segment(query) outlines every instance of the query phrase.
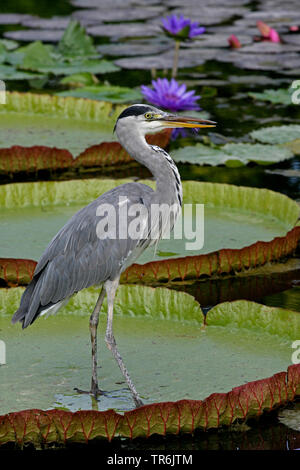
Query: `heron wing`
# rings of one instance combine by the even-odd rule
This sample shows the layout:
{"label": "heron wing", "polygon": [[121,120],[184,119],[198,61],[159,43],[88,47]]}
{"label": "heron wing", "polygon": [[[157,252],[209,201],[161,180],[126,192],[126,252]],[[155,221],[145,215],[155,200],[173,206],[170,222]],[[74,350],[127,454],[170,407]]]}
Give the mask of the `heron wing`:
{"label": "heron wing", "polygon": [[99,235],[99,221],[103,219],[96,214],[99,207],[108,204],[115,209],[116,217],[116,229],[119,230],[119,223],[120,199],[127,200],[127,210],[135,204],[141,204],[148,210],[153,192],[151,188],[139,183],[127,183],[109,191],[76,213],[62,228],[52,240],[42,255],[36,267],[33,279],[22,296],[20,307],[13,317],[13,322],[22,321],[24,328],[33,322],[42,311],[72,295],[82,289],[96,284],[100,284],[108,279],[114,279],[122,270],[128,260],[133,262],[135,252],[137,257],[141,251],[139,239],[128,236],[122,239],[118,238],[101,238],[101,232]]}

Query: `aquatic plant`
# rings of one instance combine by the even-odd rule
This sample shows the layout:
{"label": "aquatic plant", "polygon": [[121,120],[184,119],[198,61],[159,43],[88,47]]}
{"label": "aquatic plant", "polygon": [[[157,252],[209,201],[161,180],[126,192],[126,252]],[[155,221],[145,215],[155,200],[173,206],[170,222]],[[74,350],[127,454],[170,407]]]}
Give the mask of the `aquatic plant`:
{"label": "aquatic plant", "polygon": [[275,30],[265,23],[261,21],[257,21],[257,27],[259,30],[263,39],[263,40],[267,40],[271,42],[279,43],[281,42],[280,37],[276,30]]}
{"label": "aquatic plant", "polygon": [[232,48],[236,49],[241,47],[241,44],[237,37],[233,34],[228,38],[229,47],[230,46]]}

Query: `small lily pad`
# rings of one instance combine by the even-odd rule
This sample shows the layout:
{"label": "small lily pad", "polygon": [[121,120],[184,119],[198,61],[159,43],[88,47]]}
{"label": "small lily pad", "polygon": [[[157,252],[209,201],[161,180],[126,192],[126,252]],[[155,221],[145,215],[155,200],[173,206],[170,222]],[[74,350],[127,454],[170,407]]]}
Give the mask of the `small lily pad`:
{"label": "small lily pad", "polygon": [[296,431],[300,432],[300,404],[295,403],[293,407],[293,409],[285,409],[281,411],[280,412],[278,416],[279,421],[286,426]]}
{"label": "small lily pad", "polygon": [[131,21],[144,20],[156,17],[162,14],[165,10],[164,6],[157,5],[148,7],[147,6],[141,7],[136,6],[132,9],[129,5],[127,8],[118,8],[114,7],[113,9],[105,8],[107,9],[92,9],[82,10],[75,11],[72,15],[72,17],[80,21],[82,20],[89,21],[97,22],[98,24],[102,22],[126,22]]}
{"label": "small lily pad", "polygon": [[85,33],[85,29],[76,21],[70,21],[58,45],[57,49],[59,53],[66,57],[72,57],[76,58],[81,57],[97,56],[97,51],[93,43],[92,38]]}
{"label": "small lily pad", "polygon": [[115,72],[121,70],[116,65],[111,62],[101,59],[103,60],[73,60],[69,63],[65,62],[58,62],[52,66],[46,65],[41,65],[36,68],[36,70],[42,73],[52,74],[57,76],[62,75],[68,75],[75,74],[83,72],[88,72],[94,74],[102,74]]}
{"label": "small lily pad", "polygon": [[166,51],[172,47],[170,41],[156,41],[150,39],[147,41],[143,41],[135,40],[127,41],[123,43],[118,43],[102,44],[97,46],[97,50],[103,55],[123,57],[157,54]]}
{"label": "small lily pad", "polygon": [[[114,121],[121,111],[121,107],[113,109],[111,103],[95,102],[72,98],[64,98],[56,96],[12,93],[6,93],[7,101],[6,106],[0,106],[0,148],[8,149],[12,146],[32,147],[39,146],[68,150],[75,157],[91,146],[116,140],[112,133]],[[43,160],[43,156],[38,159]]]}
{"label": "small lily pad", "polygon": [[262,92],[248,92],[248,95],[256,100],[261,101],[268,101],[275,104],[292,105],[292,101],[291,96],[293,90],[290,89],[280,88],[278,89],[267,89]]}
{"label": "small lily pad", "polygon": [[280,144],[291,150],[295,154],[300,154],[300,125],[285,125],[283,126],[275,126],[262,128],[251,132],[250,134],[252,138],[259,141],[263,143],[272,144]]}
{"label": "small lily pad", "polygon": [[0,64],[0,79],[3,80],[29,80],[37,78],[42,78],[43,76],[44,75],[38,73],[32,72],[28,72],[20,70],[16,70],[16,68],[12,66]]}
{"label": "small lily pad", "polygon": [[[99,371],[99,380],[106,393],[93,405],[92,399],[82,402],[81,396],[70,391],[76,386],[88,387],[89,381],[90,348],[88,342],[88,317],[99,295],[99,288],[92,288],[81,291],[55,316],[38,320],[25,333],[19,326],[10,324],[11,315],[19,305],[23,288],[0,289],[0,315],[4,341],[10,345],[10,354],[5,369],[5,380],[0,383],[1,394],[0,414],[10,413],[9,419],[2,415],[0,422],[0,443],[15,442],[17,433],[19,445],[25,442],[49,444],[55,442],[84,442],[88,439],[122,437],[148,437],[152,434],[174,434],[231,425],[238,420],[248,420],[294,399],[299,392],[300,378],[298,365],[290,365],[291,342],[300,335],[300,318],[298,313],[245,301],[227,302],[216,306],[208,312],[206,325],[199,305],[191,295],[162,288],[152,288],[140,286],[120,286],[117,291],[114,322],[117,342],[134,381],[145,403],[144,407],[131,411],[133,404],[127,389],[118,385],[122,376],[109,350],[103,346]],[[107,306],[105,301],[100,317],[99,342],[104,342],[103,332],[105,328]],[[58,400],[66,409],[79,412],[55,410]],[[121,401],[123,414],[117,414],[113,410]],[[46,423],[51,432],[44,433],[41,423]],[[159,370],[154,367],[160,357]],[[116,387],[119,393],[119,401],[115,397]]]}
{"label": "small lily pad", "polygon": [[26,29],[28,30],[7,31],[3,33],[3,37],[17,41],[32,42],[32,41],[57,42],[61,39],[64,33],[64,30],[52,29],[54,30],[38,29]]}
{"label": "small lily pad", "polygon": [[210,165],[214,166],[219,165],[224,165],[232,167],[248,165],[246,164],[253,162],[264,165],[270,165],[293,157],[293,153],[288,149],[273,145],[252,144],[244,143],[233,143],[231,144],[227,144],[222,147],[209,147],[202,144],[198,144],[194,146],[187,146],[173,151],[172,156],[176,162],[188,163],[202,165]]}

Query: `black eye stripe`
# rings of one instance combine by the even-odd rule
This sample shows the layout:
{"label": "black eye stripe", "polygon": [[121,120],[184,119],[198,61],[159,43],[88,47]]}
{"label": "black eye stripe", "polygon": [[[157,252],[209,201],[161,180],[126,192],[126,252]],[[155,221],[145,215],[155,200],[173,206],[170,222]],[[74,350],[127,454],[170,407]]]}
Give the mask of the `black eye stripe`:
{"label": "black eye stripe", "polygon": [[135,105],[132,105],[124,110],[120,115],[118,119],[121,119],[130,116],[135,116],[144,115],[147,113],[151,113],[152,109],[148,107],[150,106]]}

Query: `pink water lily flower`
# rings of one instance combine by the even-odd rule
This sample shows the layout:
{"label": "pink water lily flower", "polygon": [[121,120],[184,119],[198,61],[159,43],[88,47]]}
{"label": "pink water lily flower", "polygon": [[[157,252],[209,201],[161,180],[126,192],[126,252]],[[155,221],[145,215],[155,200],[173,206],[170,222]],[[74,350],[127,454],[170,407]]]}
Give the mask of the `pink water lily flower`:
{"label": "pink water lily flower", "polygon": [[237,37],[233,34],[228,38],[228,42],[231,48],[235,48],[236,49],[241,47],[241,44]]}

